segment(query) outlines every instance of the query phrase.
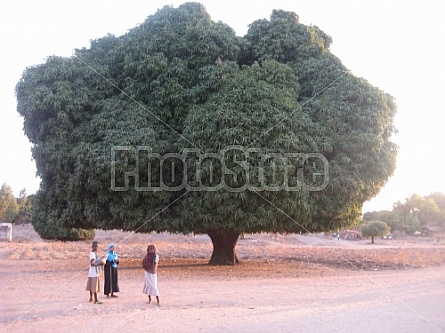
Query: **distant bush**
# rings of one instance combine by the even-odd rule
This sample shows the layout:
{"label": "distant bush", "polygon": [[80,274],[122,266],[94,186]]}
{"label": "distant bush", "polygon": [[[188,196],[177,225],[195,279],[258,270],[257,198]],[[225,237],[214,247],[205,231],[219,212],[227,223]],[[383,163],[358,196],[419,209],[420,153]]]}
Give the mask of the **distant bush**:
{"label": "distant bush", "polygon": [[33,215],[31,222],[35,230],[39,235],[42,239],[49,240],[69,241],[73,241],[92,240],[95,236],[95,229],[69,228],[61,226],[56,225],[50,221],[41,219],[38,213]]}

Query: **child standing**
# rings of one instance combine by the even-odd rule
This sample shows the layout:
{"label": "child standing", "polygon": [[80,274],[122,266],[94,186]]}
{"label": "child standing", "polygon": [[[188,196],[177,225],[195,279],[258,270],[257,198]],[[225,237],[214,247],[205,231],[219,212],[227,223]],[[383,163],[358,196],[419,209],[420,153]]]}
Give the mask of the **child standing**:
{"label": "child standing", "polygon": [[142,262],[142,266],[145,271],[145,275],[144,282],[143,293],[148,295],[148,303],[151,304],[151,296],[156,296],[157,301],[157,305],[160,306],[159,293],[157,286],[157,268],[159,260],[159,256],[156,253],[156,249],[154,245],[149,245],[147,249],[147,255],[143,258]]}
{"label": "child standing", "polygon": [[100,268],[103,264],[102,260],[100,260],[97,254],[98,242],[94,241],[92,244],[92,251],[90,254],[90,264],[87,283],[86,286],[86,290],[90,292],[90,297],[89,302],[95,304],[103,304],[97,299],[97,294],[100,290],[100,282],[99,278]]}
{"label": "child standing", "polygon": [[117,254],[115,250],[115,245],[112,243],[108,245],[108,250],[106,256],[106,260],[104,268],[104,294],[108,297],[119,297],[113,293],[119,292],[118,276],[118,272],[117,267],[118,267],[119,259]]}

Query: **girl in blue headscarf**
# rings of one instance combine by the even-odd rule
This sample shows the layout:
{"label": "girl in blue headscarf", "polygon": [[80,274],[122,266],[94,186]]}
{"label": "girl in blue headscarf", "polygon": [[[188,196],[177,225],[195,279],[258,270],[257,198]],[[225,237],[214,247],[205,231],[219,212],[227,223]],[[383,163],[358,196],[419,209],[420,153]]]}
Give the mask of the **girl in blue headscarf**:
{"label": "girl in blue headscarf", "polygon": [[116,292],[119,292],[118,279],[118,273],[117,269],[119,261],[118,256],[115,250],[115,244],[108,244],[108,250],[106,256],[106,262],[104,268],[104,294],[108,297],[119,297],[113,294]]}

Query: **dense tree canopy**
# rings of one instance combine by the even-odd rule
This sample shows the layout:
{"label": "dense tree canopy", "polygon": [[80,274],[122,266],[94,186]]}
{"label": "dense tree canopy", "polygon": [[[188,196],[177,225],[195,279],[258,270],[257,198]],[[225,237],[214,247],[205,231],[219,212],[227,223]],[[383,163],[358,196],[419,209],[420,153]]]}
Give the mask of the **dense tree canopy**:
{"label": "dense tree canopy", "polygon": [[389,230],[389,229],[386,223],[381,221],[373,220],[374,221],[370,221],[365,224],[361,226],[361,235],[364,237],[371,237],[371,243],[374,244],[374,241],[375,237],[380,236],[384,236],[388,234]]}
{"label": "dense tree canopy", "polygon": [[[197,3],[186,3],[177,8],[166,6],[121,37],[109,35],[92,42],[90,48],[77,50],[71,58],[49,57],[44,64],[26,69],[16,89],[19,113],[23,116],[25,133],[33,144],[33,155],[42,181],[36,206],[40,223],[49,223],[67,228],[116,228],[141,232],[162,231],[209,234],[215,247],[211,263],[236,263],[234,248],[240,233],[268,231],[285,232],[304,232],[336,229],[359,219],[363,202],[376,195],[394,171],[397,148],[391,140],[396,107],[392,97],[352,74],[329,50],[331,38],[317,27],[300,24],[296,13],[274,10],[270,19],[254,21],[245,36],[240,38],[227,24],[212,21],[204,7]],[[293,189],[285,191],[283,184]]]}

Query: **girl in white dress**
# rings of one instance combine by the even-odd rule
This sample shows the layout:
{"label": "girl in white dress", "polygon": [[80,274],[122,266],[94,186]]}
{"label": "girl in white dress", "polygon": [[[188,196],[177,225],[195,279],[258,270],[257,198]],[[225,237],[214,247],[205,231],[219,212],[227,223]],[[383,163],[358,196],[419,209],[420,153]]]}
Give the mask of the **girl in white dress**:
{"label": "girl in white dress", "polygon": [[149,245],[147,249],[147,255],[143,258],[142,262],[142,266],[145,271],[145,275],[144,282],[143,293],[148,295],[148,303],[151,303],[151,296],[156,296],[157,304],[160,307],[159,292],[157,286],[157,268],[159,260],[159,256],[156,253],[156,249],[154,245]]}

